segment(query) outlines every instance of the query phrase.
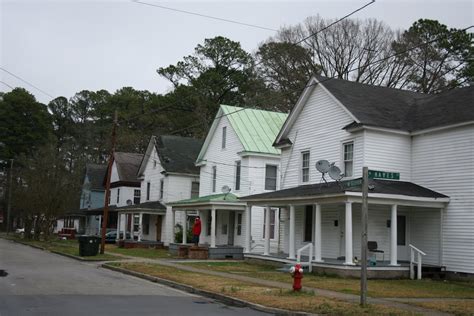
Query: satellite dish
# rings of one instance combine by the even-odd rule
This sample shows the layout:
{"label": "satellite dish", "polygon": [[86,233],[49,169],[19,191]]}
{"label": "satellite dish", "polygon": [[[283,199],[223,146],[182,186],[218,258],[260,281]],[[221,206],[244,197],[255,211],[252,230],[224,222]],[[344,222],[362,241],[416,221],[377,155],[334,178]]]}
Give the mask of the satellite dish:
{"label": "satellite dish", "polygon": [[341,174],[341,170],[336,166],[335,165],[331,165],[329,169],[328,174],[333,180],[338,181],[344,177]]}
{"label": "satellite dish", "polygon": [[128,206],[132,205],[132,200],[128,199],[126,202],[126,203]]}
{"label": "satellite dish", "polygon": [[320,160],[318,161],[317,161],[315,166],[318,171],[324,174],[328,172],[330,168],[330,163],[326,160]]}
{"label": "satellite dish", "polygon": [[231,188],[229,186],[225,185],[223,186],[222,186],[221,190],[224,194],[228,194],[231,190]]}

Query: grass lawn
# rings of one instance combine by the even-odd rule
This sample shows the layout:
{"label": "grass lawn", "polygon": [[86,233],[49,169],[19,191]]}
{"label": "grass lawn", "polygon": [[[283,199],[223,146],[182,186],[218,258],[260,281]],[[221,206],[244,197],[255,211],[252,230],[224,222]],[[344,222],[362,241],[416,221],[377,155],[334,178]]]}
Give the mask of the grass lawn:
{"label": "grass lawn", "polygon": [[226,278],[185,271],[157,264],[137,263],[117,263],[110,264],[116,266],[158,277],[185,284],[201,289],[218,293],[249,301],[255,303],[271,307],[322,314],[339,315],[358,315],[362,314],[385,315],[412,315],[412,313],[407,312],[393,308],[377,305],[371,305],[366,308],[361,308],[358,304],[345,302],[318,296],[311,292],[307,292],[295,293],[291,291],[283,289],[258,285]]}
{"label": "grass lawn", "polygon": [[120,260],[120,257],[105,253],[106,254],[99,254],[96,256],[89,256],[83,257],[79,256],[79,244],[77,240],[67,240],[55,239],[44,241],[27,240],[17,237],[10,237],[7,239],[17,240],[23,243],[43,248],[49,251],[53,251],[75,256],[79,257],[84,260],[97,261],[102,260],[106,261],[111,260]]}
{"label": "grass lawn", "polygon": [[452,300],[450,301],[426,302],[421,303],[417,303],[416,305],[427,308],[436,309],[448,313],[461,316],[470,316],[474,315],[474,301],[462,301]]}
{"label": "grass lawn", "polygon": [[[436,298],[440,297],[451,298],[469,298],[474,299],[474,282],[437,281],[428,279],[418,280],[401,279],[397,280],[368,280],[368,295],[372,297],[426,298]],[[292,283],[292,280],[289,274],[276,271],[274,266],[242,262],[201,262],[197,263],[182,263],[184,264],[198,268],[250,276],[268,280]],[[304,274],[303,286],[332,290],[352,294],[359,294],[360,280],[352,278],[345,278],[334,276],[327,276],[311,274]]]}
{"label": "grass lawn", "polygon": [[149,248],[151,249],[137,248],[131,248],[127,249],[123,248],[119,248],[115,245],[109,243],[106,247],[106,252],[120,254],[135,257],[154,259],[160,259],[173,258],[173,256],[169,254],[168,250],[162,249],[157,249]]}

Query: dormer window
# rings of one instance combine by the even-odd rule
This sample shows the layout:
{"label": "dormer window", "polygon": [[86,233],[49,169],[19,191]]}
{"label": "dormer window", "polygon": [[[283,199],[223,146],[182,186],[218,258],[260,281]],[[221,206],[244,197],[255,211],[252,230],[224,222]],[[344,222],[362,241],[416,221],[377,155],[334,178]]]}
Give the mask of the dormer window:
{"label": "dormer window", "polygon": [[343,144],[343,149],[344,169],[344,176],[347,177],[352,177],[353,175],[353,157],[354,143],[352,142],[348,142]]}
{"label": "dormer window", "polygon": [[222,149],[225,149],[226,147],[226,131],[227,129],[225,125],[222,129]]}

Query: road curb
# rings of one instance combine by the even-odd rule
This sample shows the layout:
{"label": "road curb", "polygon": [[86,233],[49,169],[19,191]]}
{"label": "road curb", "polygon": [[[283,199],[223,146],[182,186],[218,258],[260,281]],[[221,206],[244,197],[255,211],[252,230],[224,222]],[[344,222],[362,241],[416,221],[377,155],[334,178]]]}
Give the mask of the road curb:
{"label": "road curb", "polygon": [[269,307],[235,298],[225,295],[200,289],[196,288],[192,286],[180,283],[157,277],[138,272],[137,272],[103,263],[102,267],[114,271],[144,279],[148,281],[165,285],[179,290],[211,298],[221,302],[225,304],[240,307],[248,307],[260,311],[276,315],[293,316],[307,316],[316,315],[308,313],[292,311]]}

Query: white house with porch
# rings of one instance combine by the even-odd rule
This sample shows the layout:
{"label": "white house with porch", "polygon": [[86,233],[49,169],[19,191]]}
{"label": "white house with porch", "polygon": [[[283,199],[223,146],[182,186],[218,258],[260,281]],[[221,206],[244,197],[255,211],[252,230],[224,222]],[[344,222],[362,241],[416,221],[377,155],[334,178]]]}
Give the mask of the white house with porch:
{"label": "white house with porch", "polygon": [[[407,275],[412,252],[421,256],[424,264],[445,268],[449,272],[473,274],[474,269],[474,134],[473,87],[456,89],[437,95],[428,95],[317,76],[312,78],[275,140],[274,146],[281,150],[280,175],[280,191],[252,195],[241,198],[252,209],[263,207],[280,209],[280,237],[278,249],[264,257],[294,260],[299,254],[308,255],[311,249],[311,266],[322,269],[330,268],[357,271],[361,245],[361,182],[351,180],[361,178],[363,165],[372,170],[388,172],[394,179],[388,180],[374,179],[370,181],[368,236],[372,266],[369,271],[383,270],[386,275]],[[326,183],[314,166],[318,160],[328,160],[340,168],[344,175],[341,184],[333,182]],[[248,238],[247,247],[252,242]]]}
{"label": "white house with porch", "polygon": [[[199,196],[199,168],[194,165],[197,156],[202,145],[202,141],[197,139],[170,135],[151,136],[146,150],[135,171],[135,177],[140,181],[140,193],[135,204],[118,208],[121,220],[133,218],[134,225],[127,224],[137,237],[137,242],[152,244],[162,244],[167,246],[174,241],[175,223],[186,227],[187,218],[178,214],[176,218],[167,204],[172,201],[191,198]],[[127,238],[122,233],[122,238]]]}
{"label": "white house with porch", "polygon": [[[241,253],[247,239],[252,240],[247,246],[246,251],[264,251],[270,253],[271,249],[275,251],[279,246],[279,216],[278,209],[270,209],[266,216],[263,208],[254,208],[252,215],[248,216],[246,204],[240,201],[238,197],[253,194],[278,190],[280,183],[280,150],[272,146],[273,141],[285,121],[287,114],[275,112],[230,106],[221,104],[195,164],[200,167],[200,187],[199,198],[184,200],[172,203],[172,209],[176,214],[199,210],[202,222],[201,244],[206,244],[213,248],[225,246],[228,250],[234,247],[240,247]],[[264,244],[265,234],[269,237]],[[184,238],[182,243],[189,242]],[[229,189],[223,191],[223,186]],[[210,257],[213,250],[209,250]]]}

